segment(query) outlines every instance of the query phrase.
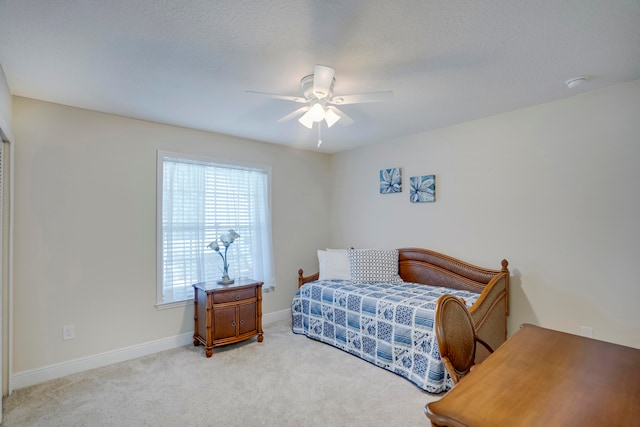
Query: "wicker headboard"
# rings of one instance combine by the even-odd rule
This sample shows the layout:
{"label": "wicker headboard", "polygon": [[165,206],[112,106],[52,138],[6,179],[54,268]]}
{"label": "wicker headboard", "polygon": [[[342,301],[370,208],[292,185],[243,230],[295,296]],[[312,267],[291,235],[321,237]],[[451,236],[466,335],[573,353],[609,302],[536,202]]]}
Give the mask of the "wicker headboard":
{"label": "wicker headboard", "polygon": [[[502,270],[485,269],[437,252],[421,248],[399,248],[399,274],[404,281],[465,290],[481,293],[490,282],[498,280],[504,276],[509,277],[508,261],[502,260]],[[318,279],[318,272],[309,276],[305,276],[301,268],[298,272],[298,287],[305,283]]]}
{"label": "wicker headboard", "polygon": [[404,281],[439,286],[456,289],[461,289],[479,293],[483,291],[487,284],[503,273],[508,274],[508,264],[507,260],[502,260],[502,270],[494,270],[482,268],[434,251],[420,248],[400,248],[399,253],[399,274]]}

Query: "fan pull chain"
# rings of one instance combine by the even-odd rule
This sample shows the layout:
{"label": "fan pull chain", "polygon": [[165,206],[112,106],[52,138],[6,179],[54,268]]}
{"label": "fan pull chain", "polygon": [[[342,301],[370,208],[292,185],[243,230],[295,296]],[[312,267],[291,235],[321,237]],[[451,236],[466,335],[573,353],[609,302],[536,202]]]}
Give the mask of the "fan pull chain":
{"label": "fan pull chain", "polygon": [[321,136],[321,123],[318,123],[318,139],[317,148],[319,148],[320,147],[322,143]]}

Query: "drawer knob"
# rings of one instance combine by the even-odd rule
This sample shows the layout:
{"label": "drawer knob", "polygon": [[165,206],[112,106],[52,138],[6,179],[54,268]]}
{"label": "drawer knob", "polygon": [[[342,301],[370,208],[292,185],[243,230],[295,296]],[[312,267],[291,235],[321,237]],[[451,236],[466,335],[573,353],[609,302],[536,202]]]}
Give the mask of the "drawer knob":
{"label": "drawer knob", "polygon": [[234,322],[236,321],[232,322],[231,326],[235,327],[236,326],[236,322]]}
{"label": "drawer knob", "polygon": [[246,322],[242,319],[241,318],[240,323],[241,325],[245,323]]}
{"label": "drawer knob", "polygon": [[236,301],[240,300],[240,295],[236,295],[235,299]]}

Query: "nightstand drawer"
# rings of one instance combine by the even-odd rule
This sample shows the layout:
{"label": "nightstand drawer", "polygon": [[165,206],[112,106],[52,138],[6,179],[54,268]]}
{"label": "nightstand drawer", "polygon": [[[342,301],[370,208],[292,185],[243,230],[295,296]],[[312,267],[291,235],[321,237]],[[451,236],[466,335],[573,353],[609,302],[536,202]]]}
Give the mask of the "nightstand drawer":
{"label": "nightstand drawer", "polygon": [[235,302],[250,299],[256,297],[256,287],[253,287],[245,289],[234,289],[226,291],[218,291],[213,294],[213,304]]}

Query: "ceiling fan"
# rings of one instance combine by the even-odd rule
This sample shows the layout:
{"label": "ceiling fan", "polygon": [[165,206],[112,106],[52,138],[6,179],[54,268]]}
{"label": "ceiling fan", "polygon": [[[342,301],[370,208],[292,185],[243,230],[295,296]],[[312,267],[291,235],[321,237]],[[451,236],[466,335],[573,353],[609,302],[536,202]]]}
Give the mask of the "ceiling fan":
{"label": "ceiling fan", "polygon": [[[279,123],[288,121],[299,116],[298,121],[307,128],[312,129],[314,123],[320,123],[324,120],[329,128],[337,122],[343,125],[353,124],[353,120],[336,106],[351,104],[390,101],[393,97],[393,92],[389,91],[372,92],[337,96],[333,93],[335,82],[335,69],[322,65],[315,65],[313,74],[302,77],[300,84],[304,96],[293,96],[251,91],[247,92],[262,95],[277,99],[287,100],[306,105],[290,113],[278,120]],[[319,136],[318,146],[322,143]],[[320,125],[317,130],[320,132]]]}

